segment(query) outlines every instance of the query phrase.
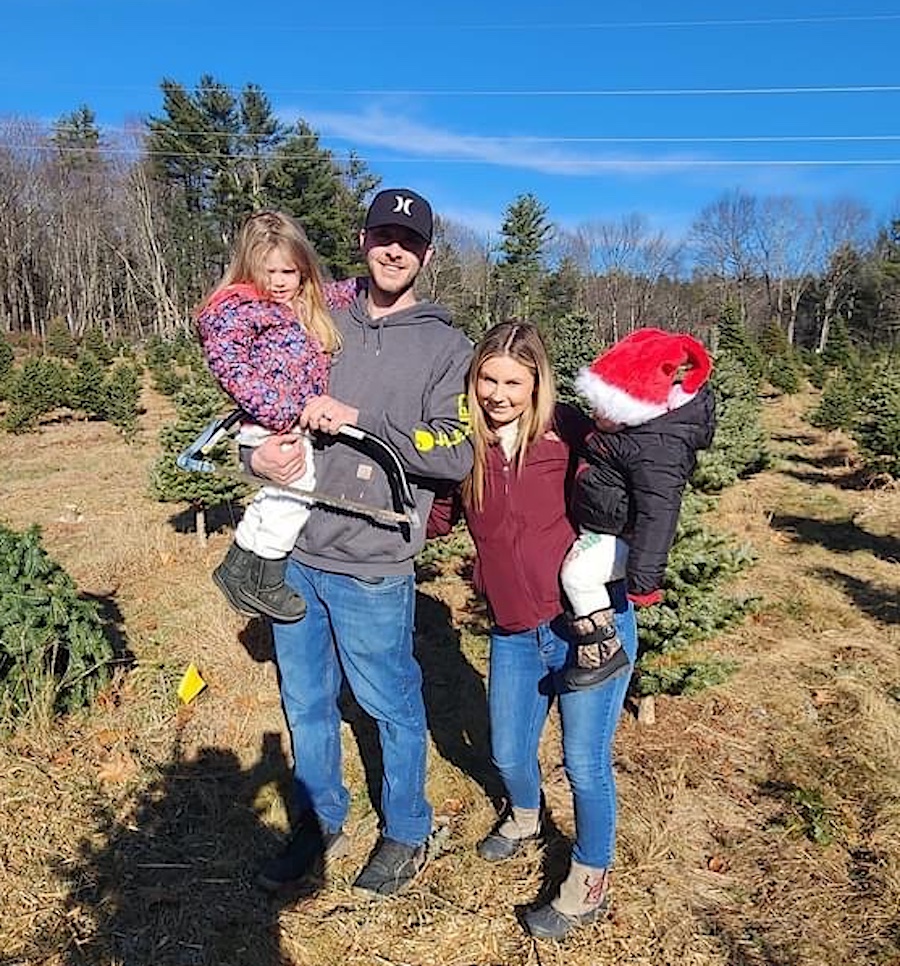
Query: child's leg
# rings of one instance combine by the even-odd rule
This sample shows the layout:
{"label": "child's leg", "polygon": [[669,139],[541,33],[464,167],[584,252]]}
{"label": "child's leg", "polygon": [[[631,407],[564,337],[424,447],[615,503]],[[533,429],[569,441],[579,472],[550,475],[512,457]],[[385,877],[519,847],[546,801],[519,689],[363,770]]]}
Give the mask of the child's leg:
{"label": "child's leg", "polygon": [[616,633],[614,611],[610,604],[607,582],[624,577],[628,549],[626,543],[613,535],[583,532],[567,556],[561,571],[561,581],[573,611],[570,626],[575,646],[574,660],[563,676],[570,690],[582,690],[595,687],[629,665]]}
{"label": "child's leg", "polygon": [[[287,557],[309,515],[309,504],[283,489],[267,487],[259,491],[249,505],[235,532],[235,542],[222,564],[214,572],[212,577],[235,609],[250,616],[260,614],[279,621],[296,621],[304,616],[306,608],[304,599],[285,583],[284,576]],[[305,440],[307,468],[302,478],[291,485],[298,490],[311,490],[316,485],[311,443]]]}

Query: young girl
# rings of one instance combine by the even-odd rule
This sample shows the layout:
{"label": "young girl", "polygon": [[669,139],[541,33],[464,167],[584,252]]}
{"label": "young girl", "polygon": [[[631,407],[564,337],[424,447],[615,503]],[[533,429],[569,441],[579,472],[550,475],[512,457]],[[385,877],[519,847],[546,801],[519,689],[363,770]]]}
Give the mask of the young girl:
{"label": "young girl", "polygon": [[[326,391],[330,355],[339,348],[339,336],[328,310],[348,305],[357,293],[355,280],[325,285],[316,255],[301,226],[287,214],[267,210],[250,216],[240,232],[232,258],[223,278],[206,300],[196,319],[207,363],[221,386],[253,422],[243,423],[237,440],[244,445],[257,445],[270,433],[290,430],[310,398]],[[213,579],[236,610],[249,616],[262,615],[281,621],[299,620],[305,613],[305,601],[283,582],[286,558],[309,514],[309,503],[282,489],[263,488],[256,494],[235,531],[234,541],[222,563],[214,570]],[[315,480],[310,439],[304,435],[307,472],[294,486],[299,490],[312,490]]]}
{"label": "young girl", "polygon": [[592,406],[596,429],[587,442],[587,462],[580,468],[575,489],[574,510],[580,533],[563,566],[560,577],[574,615],[571,625],[577,649],[575,661],[565,674],[569,689],[589,689],[629,667],[629,660],[618,639],[607,584],[625,577],[628,596],[637,606],[659,602],[668,554],[675,536],[683,492],[696,464],[697,451],[710,446],[715,429],[714,396],[707,383],[713,366],[703,344],[690,336],[647,327],[626,336],[579,373],[575,387]]}
{"label": "young girl", "polygon": [[[568,874],[552,901],[525,913],[525,926],[534,937],[558,938],[606,913],[616,825],[616,798],[611,759],[612,743],[628,683],[622,675],[603,687],[584,691],[566,690],[561,676],[571,653],[559,580],[560,566],[576,535],[567,513],[567,493],[577,462],[575,452],[590,430],[590,422],[573,408],[555,403],[554,382],[546,350],[534,325],[510,322],[492,327],[477,347],[467,380],[475,460],[473,470],[462,490],[461,505],[477,551],[474,582],[489,604],[492,619],[488,692],[492,758],[505,783],[510,806],[492,832],[477,846],[480,857],[491,862],[510,858],[542,834],[541,776],[538,755],[541,733],[554,697],[558,700],[563,732],[564,765],[575,800],[576,836]],[[636,629],[633,609],[622,591],[612,594],[619,637],[632,660],[636,649]],[[448,533],[459,502],[441,501],[429,519],[429,534]]]}

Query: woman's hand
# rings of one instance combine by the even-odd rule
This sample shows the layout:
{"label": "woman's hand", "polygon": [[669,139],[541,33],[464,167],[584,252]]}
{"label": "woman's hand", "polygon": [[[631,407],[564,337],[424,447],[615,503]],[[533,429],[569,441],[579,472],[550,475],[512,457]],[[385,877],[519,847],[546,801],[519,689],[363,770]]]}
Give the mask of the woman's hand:
{"label": "woman's hand", "polygon": [[342,425],[356,425],[360,411],[327,395],[323,395],[313,398],[308,402],[300,416],[299,423],[301,428],[317,431],[334,435]]}
{"label": "woman's hand", "polygon": [[288,485],[302,476],[306,468],[305,449],[301,436],[291,433],[270,435],[258,446],[254,448],[250,460],[251,469],[256,474],[281,485]]}

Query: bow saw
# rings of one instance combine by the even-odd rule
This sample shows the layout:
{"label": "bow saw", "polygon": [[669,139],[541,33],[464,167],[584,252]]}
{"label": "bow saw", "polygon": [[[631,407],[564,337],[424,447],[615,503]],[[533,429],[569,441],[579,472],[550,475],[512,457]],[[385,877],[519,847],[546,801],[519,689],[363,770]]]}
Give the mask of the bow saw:
{"label": "bow saw", "polygon": [[284,490],[304,501],[367,517],[378,522],[407,525],[416,529],[422,527],[412,489],[398,454],[394,448],[379,437],[358,427],[345,424],[338,429],[335,437],[375,461],[385,473],[390,487],[394,509],[381,508],[314,490],[302,490],[268,481],[248,473],[220,468],[208,458],[215,446],[232,434],[240,421],[246,417],[242,409],[236,409],[224,417],[211,420],[194,440],[176,457],[176,466],[187,472],[216,473],[258,485]]}

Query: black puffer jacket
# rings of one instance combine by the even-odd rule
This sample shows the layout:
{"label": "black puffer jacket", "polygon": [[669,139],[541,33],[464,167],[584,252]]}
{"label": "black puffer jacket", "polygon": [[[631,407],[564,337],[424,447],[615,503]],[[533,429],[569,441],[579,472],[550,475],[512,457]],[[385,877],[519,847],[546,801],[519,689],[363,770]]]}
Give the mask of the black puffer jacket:
{"label": "black puffer jacket", "polygon": [[629,543],[627,572],[628,592],[637,595],[650,594],[661,587],[670,548],[674,539],[684,488],[695,468],[697,451],[710,447],[715,429],[715,403],[712,391],[707,384],[686,404],[636,427],[627,427],[612,433],[596,431],[588,438],[586,458],[578,473],[573,494],[573,512],[578,525],[582,530],[619,535]]}

